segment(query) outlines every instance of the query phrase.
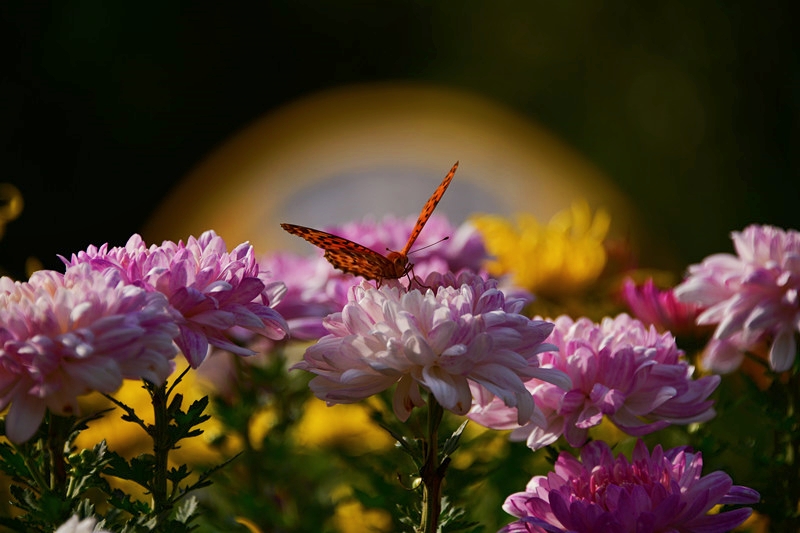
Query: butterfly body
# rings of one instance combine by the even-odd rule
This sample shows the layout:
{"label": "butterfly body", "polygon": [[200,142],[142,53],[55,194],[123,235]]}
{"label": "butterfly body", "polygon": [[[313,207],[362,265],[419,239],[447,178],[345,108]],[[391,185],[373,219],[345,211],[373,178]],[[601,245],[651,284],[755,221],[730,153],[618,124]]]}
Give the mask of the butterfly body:
{"label": "butterfly body", "polygon": [[391,251],[386,256],[365,246],[327,232],[293,224],[282,223],[281,227],[289,233],[296,235],[321,248],[325,251],[324,257],[336,268],[349,273],[380,282],[385,279],[398,279],[406,275],[413,269],[408,257],[408,253],[452,180],[458,165],[457,161],[434,193],[427,201],[420,214],[405,246],[399,251]]}

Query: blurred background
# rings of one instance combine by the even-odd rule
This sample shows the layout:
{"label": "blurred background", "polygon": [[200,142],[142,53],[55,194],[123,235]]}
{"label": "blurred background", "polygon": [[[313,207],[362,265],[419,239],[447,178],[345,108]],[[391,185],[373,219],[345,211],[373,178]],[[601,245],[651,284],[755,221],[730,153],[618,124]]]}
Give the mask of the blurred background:
{"label": "blurred background", "polygon": [[[477,98],[476,110],[485,102],[547,134],[531,152],[546,158],[554,140],[601,177],[598,187],[618,190],[636,210],[649,236],[673,249],[680,266],[714,252],[730,250],[729,232],[757,222],[799,228],[800,66],[796,28],[788,3],[680,1],[659,4],[587,0],[554,2],[418,1],[274,1],[261,3],[171,2],[108,3],[94,0],[34,3],[10,0],[0,3],[0,48],[5,56],[0,81],[0,183],[12,183],[24,197],[24,210],[6,226],[0,245],[0,266],[21,277],[28,257],[38,258],[47,268],[61,268],[55,254],[69,255],[91,244],[123,245],[132,233],[142,231],[179,184],[208,166],[208,157],[236,135],[266,119],[274,136],[274,114],[316,95],[377,82],[411,82]],[[424,185],[414,185],[413,214],[457,158],[461,160],[466,184],[494,163],[485,157],[469,171],[471,149],[459,154],[457,148],[425,157]],[[321,132],[311,120],[292,123],[296,131]],[[179,199],[170,209],[190,213],[196,205]],[[498,168],[508,163],[502,149],[493,154]],[[215,201],[215,190],[206,190],[203,202]],[[296,217],[288,221],[312,226],[312,220]],[[473,140],[480,140],[480,122],[475,122]],[[272,179],[289,180],[287,171]]]}

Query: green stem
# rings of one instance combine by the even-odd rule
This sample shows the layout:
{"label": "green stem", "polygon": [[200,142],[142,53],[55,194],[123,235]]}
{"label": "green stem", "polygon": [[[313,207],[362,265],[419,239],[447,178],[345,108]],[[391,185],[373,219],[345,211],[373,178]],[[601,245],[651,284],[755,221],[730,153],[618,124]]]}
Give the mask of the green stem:
{"label": "green stem", "polygon": [[160,386],[150,384],[148,388],[150,392],[154,411],[154,422],[152,434],[154,455],[154,469],[151,489],[153,502],[153,509],[158,521],[162,522],[167,516],[171,508],[168,495],[167,485],[168,455],[171,448],[168,431],[169,418],[167,410],[168,393],[166,383]]}
{"label": "green stem", "polygon": [[444,467],[439,460],[438,433],[443,414],[443,409],[432,394],[428,396],[428,420],[425,453],[425,460],[420,472],[423,485],[422,517],[419,531],[426,533],[437,533],[441,511],[442,484],[444,479]]}
{"label": "green stem", "polygon": [[49,474],[50,478],[49,486],[49,490],[63,498],[67,496],[67,470],[64,452],[68,438],[72,423],[72,419],[69,417],[58,416],[51,413],[49,417],[49,422],[47,434],[47,455],[49,458],[50,470]]}

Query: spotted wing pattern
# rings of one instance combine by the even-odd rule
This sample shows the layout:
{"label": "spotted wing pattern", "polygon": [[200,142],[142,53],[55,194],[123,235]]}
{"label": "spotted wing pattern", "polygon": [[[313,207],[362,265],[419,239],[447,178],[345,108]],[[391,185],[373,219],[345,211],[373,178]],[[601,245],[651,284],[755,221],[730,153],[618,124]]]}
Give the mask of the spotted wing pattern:
{"label": "spotted wing pattern", "polygon": [[282,223],[281,227],[288,232],[301,237],[325,251],[324,257],[337,269],[380,282],[384,279],[396,279],[405,275],[411,268],[408,262],[407,255],[444,194],[453,178],[458,166],[457,161],[425,204],[403,249],[398,252],[390,252],[388,257],[369,248],[344,238],[319,230],[297,225]]}
{"label": "spotted wing pattern", "polygon": [[319,230],[297,225],[282,223],[281,227],[289,233],[299,236],[325,251],[324,257],[335,267],[345,272],[361,276],[367,279],[380,280],[386,278],[391,278],[391,273],[394,269],[391,261],[381,254],[364,246],[344,238]]}
{"label": "spotted wing pattern", "polygon": [[399,254],[405,257],[409,252],[411,247],[419,235],[441,199],[453,178],[459,163],[456,162],[435,191],[425,204],[419,216],[408,240],[406,244]]}

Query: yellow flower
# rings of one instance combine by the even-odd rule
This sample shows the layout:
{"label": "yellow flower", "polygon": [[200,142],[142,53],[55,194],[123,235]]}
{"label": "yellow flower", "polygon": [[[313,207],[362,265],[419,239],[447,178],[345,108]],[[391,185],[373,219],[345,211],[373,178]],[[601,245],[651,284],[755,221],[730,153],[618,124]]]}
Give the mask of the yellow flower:
{"label": "yellow flower", "polygon": [[370,418],[368,409],[360,404],[338,404],[330,407],[315,397],[308,401],[302,418],[294,429],[295,442],[300,446],[313,447],[333,446],[340,445],[354,452],[365,452],[389,449],[394,445],[394,441],[386,431],[375,424]]}
{"label": "yellow flower", "polygon": [[514,283],[535,293],[547,296],[561,296],[576,293],[590,285],[600,276],[606,263],[606,254],[603,242],[610,226],[610,217],[602,208],[593,215],[587,201],[577,201],[567,210],[559,212],[544,226],[530,214],[517,215],[516,224],[505,218],[494,215],[480,215],[472,218],[472,222],[484,237],[488,253],[494,258],[487,266],[493,276],[511,275]]}
{"label": "yellow flower", "polygon": [[353,497],[353,488],[346,485],[339,485],[331,490],[331,497],[336,504],[335,513],[332,519],[335,530],[341,533],[360,533],[366,531],[377,533],[392,531],[392,521],[391,516],[386,510],[365,508],[360,502]]}

